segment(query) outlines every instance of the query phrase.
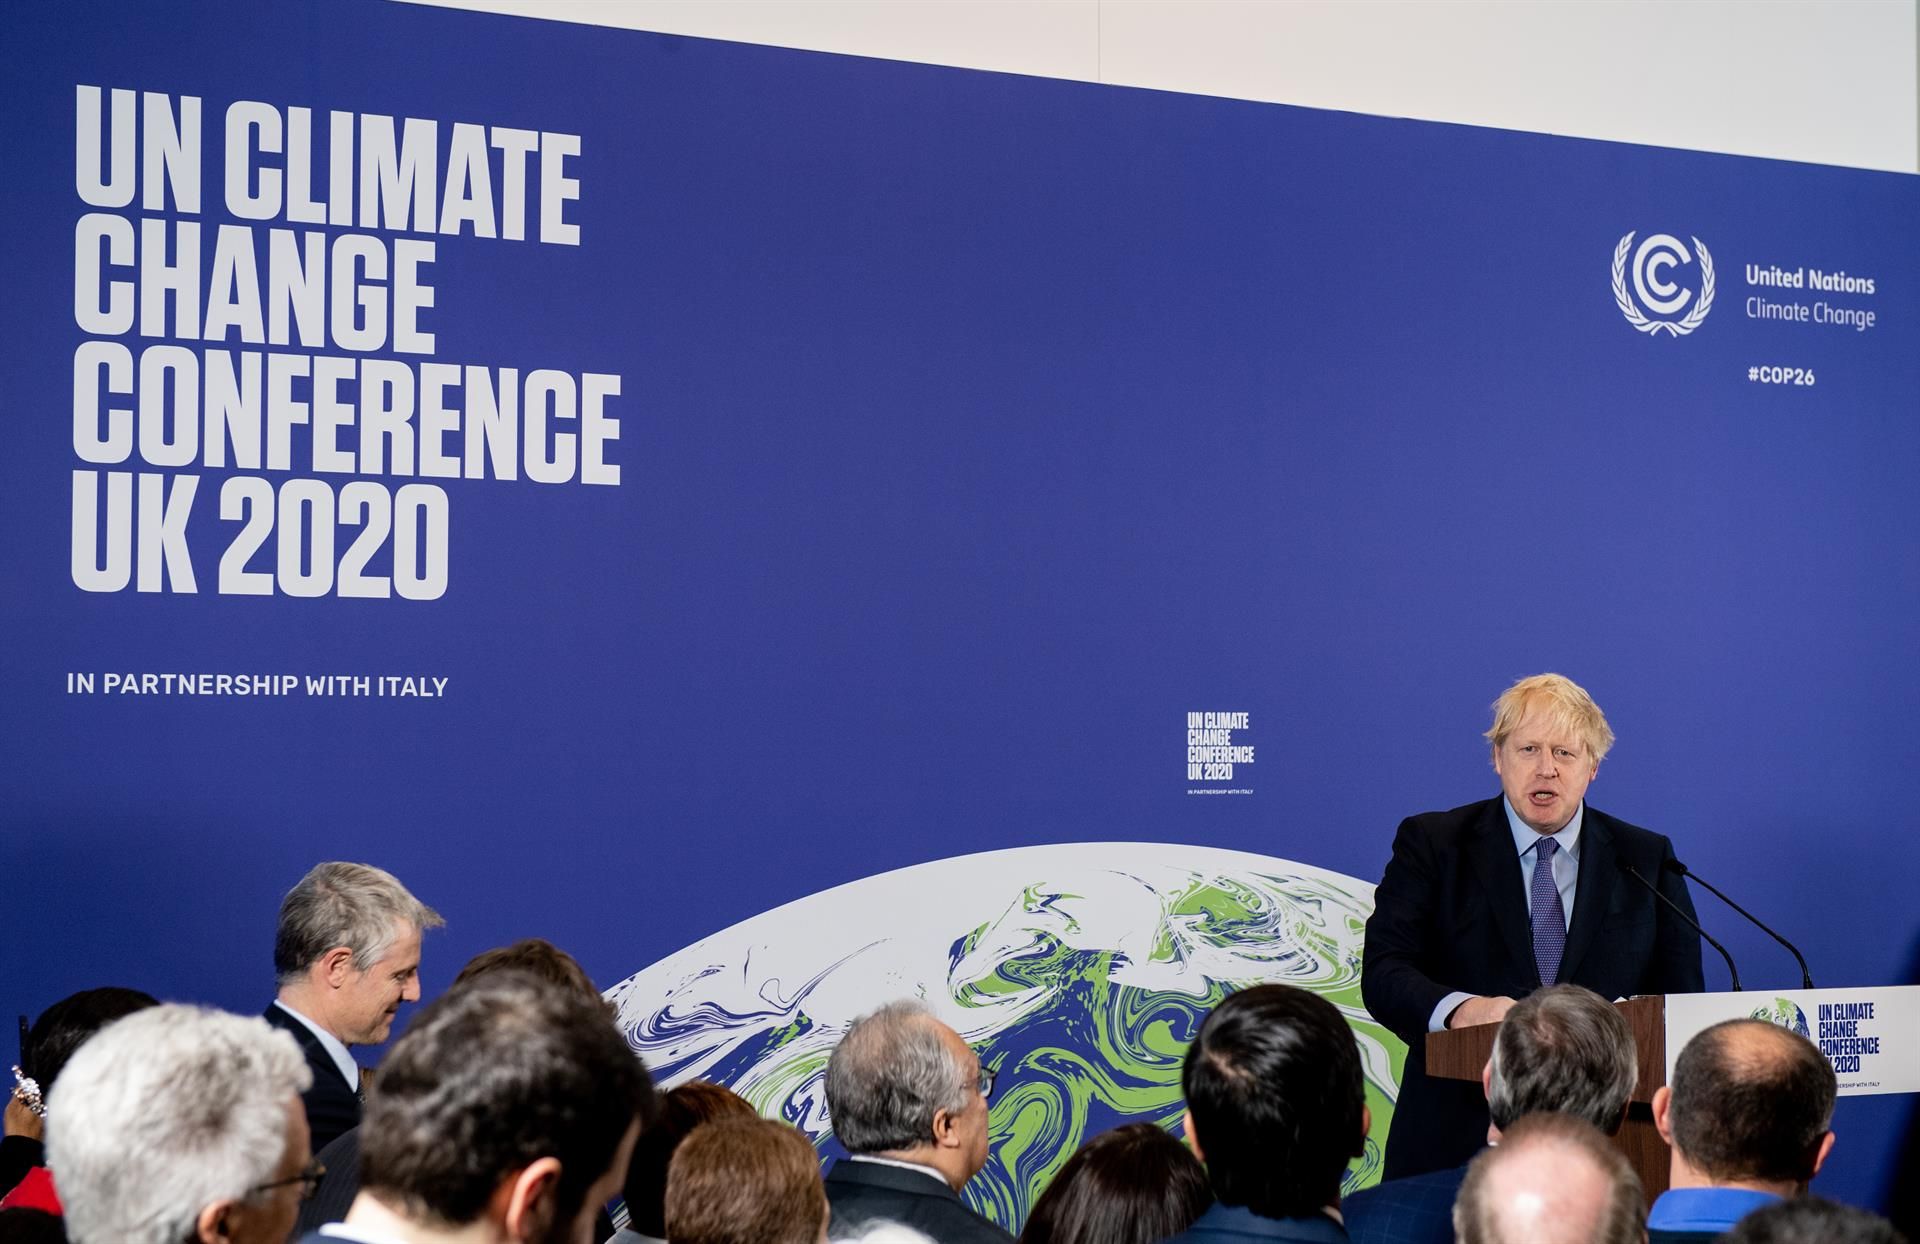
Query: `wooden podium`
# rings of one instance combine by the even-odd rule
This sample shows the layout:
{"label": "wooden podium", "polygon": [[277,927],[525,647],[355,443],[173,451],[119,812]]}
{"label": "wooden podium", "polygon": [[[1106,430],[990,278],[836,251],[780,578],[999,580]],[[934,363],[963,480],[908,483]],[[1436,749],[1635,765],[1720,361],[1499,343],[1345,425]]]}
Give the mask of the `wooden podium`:
{"label": "wooden podium", "polygon": [[[1639,1072],[1625,1122],[1614,1140],[1640,1178],[1648,1203],[1669,1188],[1670,1151],[1653,1125],[1650,1102],[1655,1091],[1666,1083],[1666,1030],[1664,996],[1642,996],[1614,1003],[1616,1009],[1626,1020],[1635,1040]],[[1426,1034],[1427,1073],[1433,1078],[1480,1082],[1483,1070],[1490,1058],[1498,1023]]]}

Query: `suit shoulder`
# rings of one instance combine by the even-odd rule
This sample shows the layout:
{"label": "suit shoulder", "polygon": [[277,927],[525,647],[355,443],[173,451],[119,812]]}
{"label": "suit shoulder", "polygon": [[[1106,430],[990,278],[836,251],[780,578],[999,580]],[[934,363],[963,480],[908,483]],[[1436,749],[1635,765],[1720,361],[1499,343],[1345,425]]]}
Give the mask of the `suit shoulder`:
{"label": "suit shoulder", "polygon": [[1407,817],[1401,822],[1400,833],[1439,843],[1450,843],[1474,831],[1498,809],[1498,797],[1466,804],[1447,810],[1418,813]]}
{"label": "suit shoulder", "polygon": [[1663,854],[1671,851],[1671,839],[1666,835],[1625,821],[1590,806],[1585,810],[1591,824],[1601,828],[1611,836],[1617,847],[1636,854],[1643,853]]}

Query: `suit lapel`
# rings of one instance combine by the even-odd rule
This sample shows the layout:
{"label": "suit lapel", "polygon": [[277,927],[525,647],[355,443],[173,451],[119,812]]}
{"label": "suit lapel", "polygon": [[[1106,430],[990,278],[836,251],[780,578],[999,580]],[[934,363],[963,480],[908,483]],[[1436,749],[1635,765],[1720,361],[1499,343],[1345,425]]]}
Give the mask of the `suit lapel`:
{"label": "suit lapel", "polygon": [[1594,941],[1607,910],[1618,870],[1611,832],[1606,826],[1605,817],[1589,807],[1584,810],[1574,908],[1559,974],[1559,980],[1571,980]]}
{"label": "suit lapel", "polygon": [[1475,875],[1484,892],[1496,926],[1523,978],[1537,977],[1523,880],[1502,798],[1490,800],[1475,826],[1468,852]]}

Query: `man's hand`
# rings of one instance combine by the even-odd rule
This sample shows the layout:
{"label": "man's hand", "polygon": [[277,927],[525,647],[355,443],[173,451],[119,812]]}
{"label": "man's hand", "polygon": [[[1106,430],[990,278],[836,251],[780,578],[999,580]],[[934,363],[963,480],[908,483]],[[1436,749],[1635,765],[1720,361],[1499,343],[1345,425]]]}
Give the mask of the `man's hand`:
{"label": "man's hand", "polygon": [[1469,999],[1458,1006],[1447,1019],[1447,1028],[1452,1029],[1498,1023],[1516,1003],[1515,999],[1506,996],[1486,997],[1482,996]]}
{"label": "man's hand", "polygon": [[18,1097],[8,1096],[4,1114],[4,1133],[9,1136],[22,1136],[40,1141],[44,1135],[44,1121],[24,1104]]}

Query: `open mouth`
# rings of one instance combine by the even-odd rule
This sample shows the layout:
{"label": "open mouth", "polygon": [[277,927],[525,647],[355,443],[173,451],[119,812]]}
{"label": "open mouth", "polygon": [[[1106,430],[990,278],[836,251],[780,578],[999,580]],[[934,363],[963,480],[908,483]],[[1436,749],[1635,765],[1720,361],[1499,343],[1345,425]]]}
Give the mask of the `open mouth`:
{"label": "open mouth", "polygon": [[1550,790],[1537,790],[1529,793],[1528,799],[1535,807],[1543,807],[1548,806],[1557,801],[1559,797],[1558,793]]}

